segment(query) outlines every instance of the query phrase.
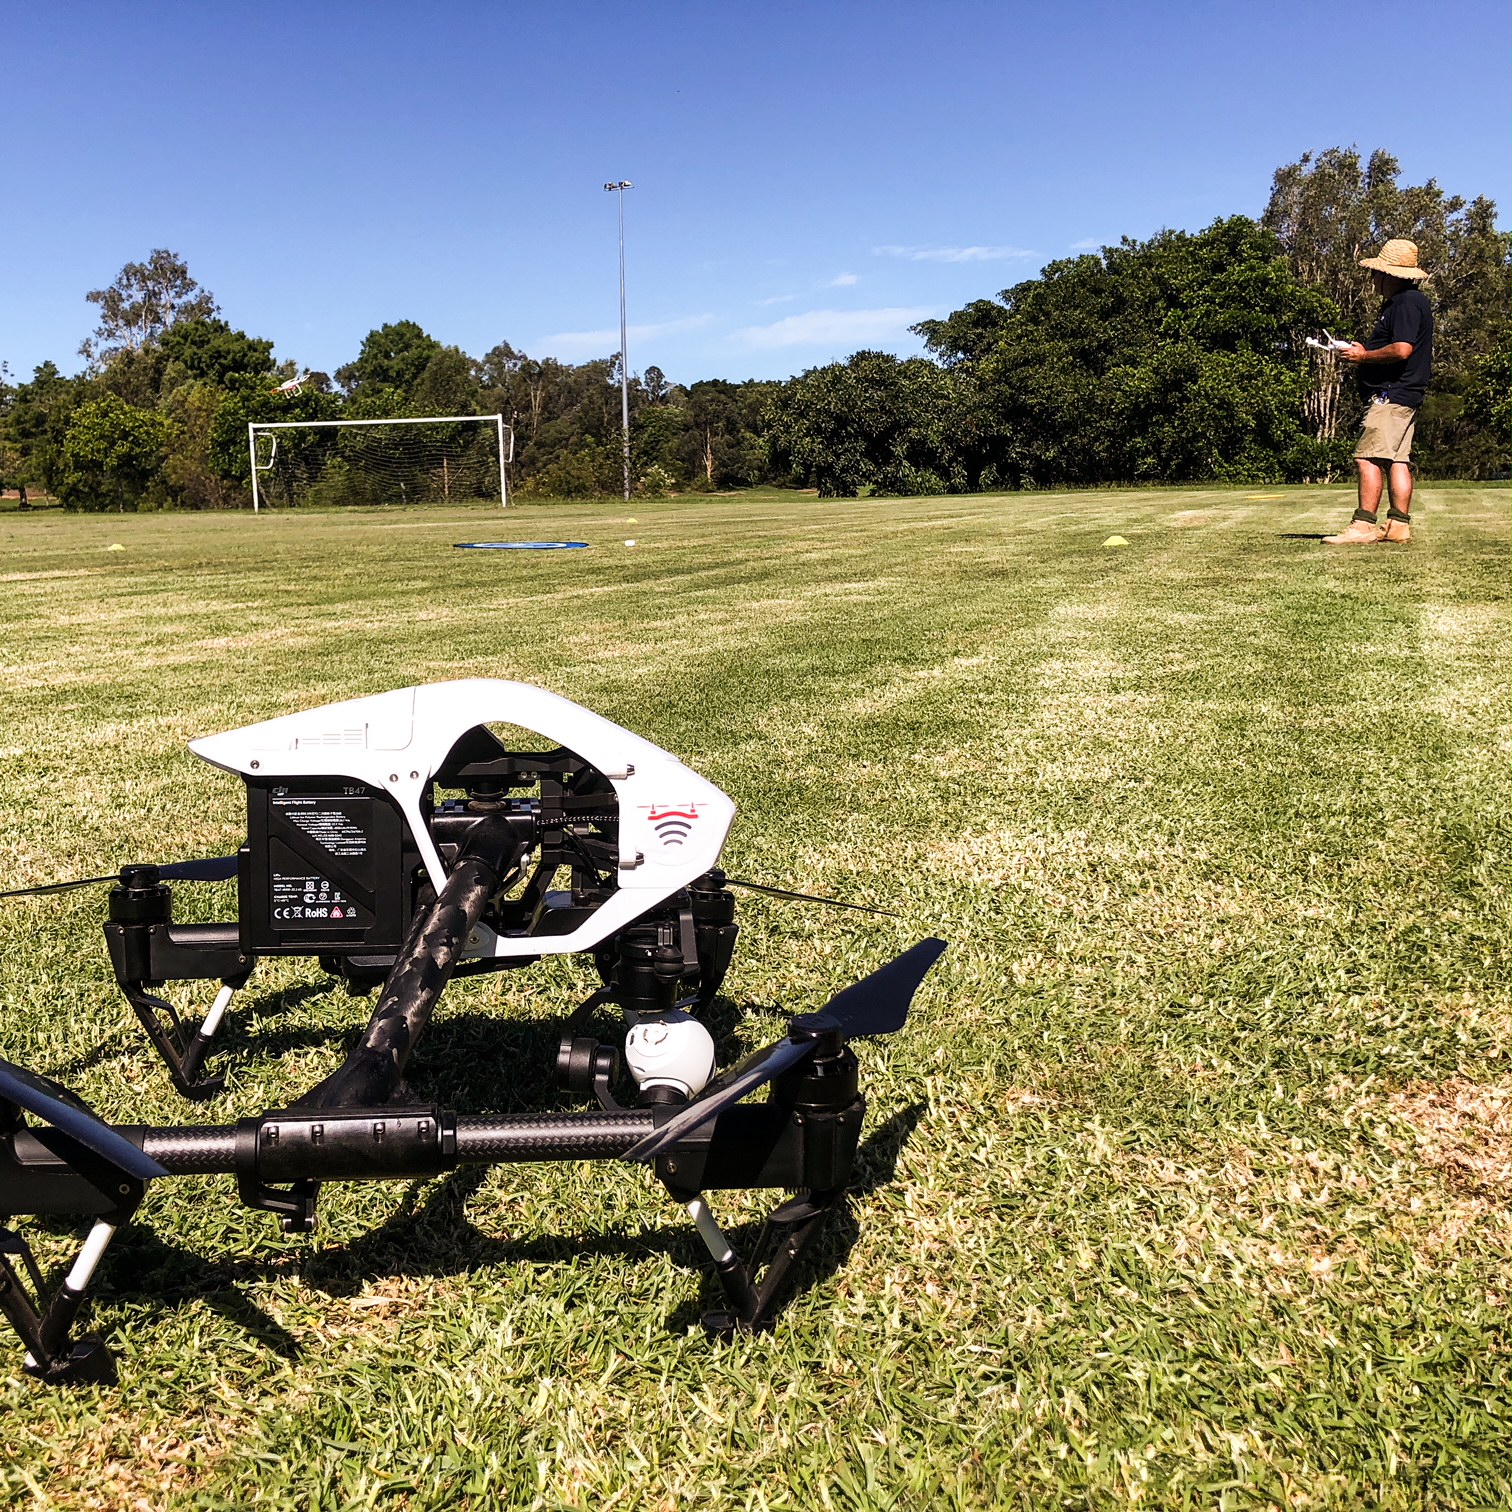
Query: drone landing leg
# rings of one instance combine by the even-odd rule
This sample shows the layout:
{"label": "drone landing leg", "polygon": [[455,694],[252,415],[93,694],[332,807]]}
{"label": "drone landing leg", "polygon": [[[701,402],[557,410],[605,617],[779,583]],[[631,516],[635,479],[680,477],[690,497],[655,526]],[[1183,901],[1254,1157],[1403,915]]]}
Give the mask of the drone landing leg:
{"label": "drone landing leg", "polygon": [[[33,1294],[40,1299],[45,1293],[45,1284],[29,1247],[20,1236],[7,1229],[0,1229],[0,1308],[27,1348],[28,1362],[46,1353],[41,1341],[41,1314]],[[25,1273],[24,1278],[17,1270],[18,1263]]]}
{"label": "drone landing leg", "polygon": [[213,1039],[235,992],[245,984],[246,976],[225,981],[199,1028],[195,1033],[182,1059],[182,1070],[186,1080],[193,1084],[198,1084],[199,1076]]}
{"label": "drone landing leg", "polygon": [[767,1218],[748,1263],[742,1262],[719,1227],[701,1194],[684,1203],[712,1259],[731,1309],[706,1311],[701,1320],[706,1331],[719,1337],[764,1330],[773,1323],[780,1294],[797,1260],[822,1229],[824,1219],[844,1196],[843,1189],[821,1193],[802,1193],[780,1204]]}
{"label": "drone landing leg", "polygon": [[[193,1038],[171,1003],[135,984],[122,984],[124,994],[155,1048],[166,1065],[178,1091],[189,1100],[202,1100],[217,1094],[224,1087],[224,1077],[198,1078],[214,1029],[207,1035],[204,1024]],[[225,1008],[220,999],[233,990],[226,986],[216,1000],[222,1014]]]}
{"label": "drone landing leg", "polygon": [[23,1239],[9,1230],[0,1229],[0,1308],[26,1347],[25,1370],[53,1384],[92,1382],[112,1384],[115,1379],[114,1363],[102,1340],[94,1334],[71,1340],[69,1331],[83,1304],[88,1286],[118,1226],[103,1219],[97,1219],[66,1278],[48,1301],[45,1283],[30,1249]]}
{"label": "drone landing leg", "polygon": [[750,1273],[738,1257],[714,1218],[704,1198],[700,1195],[683,1204],[694,1221],[700,1236],[709,1252],[722,1285],[741,1317],[754,1317],[759,1301],[750,1279]]}
{"label": "drone landing leg", "polygon": [[[122,869],[120,885],[111,890],[105,936],[118,984],[168,1069],[179,1092],[193,1101],[207,1098],[222,1090],[224,1078],[202,1078],[201,1071],[212,1038],[232,992],[245,984],[255,964],[255,957],[241,952],[237,924],[173,924],[171,887],[161,880],[158,867],[130,866]],[[215,1005],[192,1036],[172,1004],[148,990],[169,981],[206,981],[218,978],[224,983]]]}

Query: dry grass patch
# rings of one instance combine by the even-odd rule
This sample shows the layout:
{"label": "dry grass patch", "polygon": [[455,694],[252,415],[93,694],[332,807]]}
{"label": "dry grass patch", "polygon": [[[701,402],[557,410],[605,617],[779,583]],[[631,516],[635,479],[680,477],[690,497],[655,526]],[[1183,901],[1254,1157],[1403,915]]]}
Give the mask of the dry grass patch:
{"label": "dry grass patch", "polygon": [[123,1414],[95,1424],[88,1432],[56,1441],[50,1452],[50,1473],[26,1477],[29,1501],[13,1503],[51,1512],[158,1512],[192,1494],[222,1451],[219,1435],[211,1430],[192,1436],[160,1426],[137,1427]]}
{"label": "dry grass patch", "polygon": [[1505,1085],[1481,1085],[1459,1076],[1441,1084],[1415,1083],[1390,1096],[1392,1111],[1410,1125],[1418,1136],[1418,1152],[1425,1163],[1441,1171],[1452,1189],[1489,1207],[1505,1208],[1512,1188],[1512,1168],[1509,1164],[1509,1088]]}

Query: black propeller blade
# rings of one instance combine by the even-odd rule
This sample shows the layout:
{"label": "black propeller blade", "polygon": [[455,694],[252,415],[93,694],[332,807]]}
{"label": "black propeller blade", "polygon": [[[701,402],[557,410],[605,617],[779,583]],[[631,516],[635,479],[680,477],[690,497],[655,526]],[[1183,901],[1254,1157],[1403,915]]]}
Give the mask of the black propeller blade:
{"label": "black propeller blade", "polygon": [[894,1032],[905,1023],[912,1000],[927,973],[947,948],[946,942],[935,936],[920,942],[861,981],[844,989],[829,1001],[821,1013],[837,1020],[847,1039]]}
{"label": "black propeller blade", "polygon": [[[889,1033],[902,1027],[917,987],[947,947],[944,941],[931,936],[860,981],[837,994],[818,1015],[808,1016],[810,1024],[827,1019],[838,1025],[846,1038]],[[647,1162],[813,1053],[820,1042],[817,1037],[787,1038],[754,1052],[624,1155],[631,1162]]]}
{"label": "black propeller blade", "polygon": [[[141,869],[154,871],[159,881],[201,881],[206,882],[227,880],[236,877],[238,868],[238,857],[234,855],[173,863]],[[122,881],[121,872],[106,875],[27,887],[0,892],[0,898],[8,898],[55,893],[86,886]]]}
{"label": "black propeller blade", "polygon": [[633,1163],[648,1162],[761,1086],[812,1054],[816,1041],[784,1039],[753,1053],[654,1131],[625,1152],[624,1159]]}
{"label": "black propeller blade", "polygon": [[169,1174],[165,1169],[80,1104],[69,1100],[65,1089],[8,1062],[0,1061],[0,1100],[9,1101],[47,1123],[97,1155],[127,1176],[144,1181]]}
{"label": "black propeller blade", "polygon": [[156,868],[161,881],[222,881],[237,877],[239,859],[236,854],[226,857],[215,857],[168,864]]}
{"label": "black propeller blade", "polygon": [[844,909],[891,917],[900,917],[894,911],[776,887],[747,880],[724,876],[722,880],[726,884],[791,900],[811,902]]}

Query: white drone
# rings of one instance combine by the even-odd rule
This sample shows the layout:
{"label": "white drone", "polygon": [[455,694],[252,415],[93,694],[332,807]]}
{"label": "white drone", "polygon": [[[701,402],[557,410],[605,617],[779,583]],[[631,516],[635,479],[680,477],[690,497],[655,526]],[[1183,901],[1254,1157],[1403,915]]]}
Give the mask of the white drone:
{"label": "white drone", "polygon": [[[101,1340],[71,1332],[88,1284],[110,1241],[156,1178],[235,1174],[240,1202],[277,1215],[288,1232],[309,1232],[322,1183],[346,1180],[412,1181],[467,1165],[515,1161],[611,1160],[647,1165],[696,1223],[728,1305],[704,1317],[716,1333],[767,1327],[780,1304],[794,1263],[843,1197],[855,1160],[865,1103],[849,1040],[902,1029],[916,988],[946,945],[928,938],[788,1026],[788,1035],[716,1076],[716,1040],[703,1019],[725,977],[737,935],[730,884],[799,899],[810,896],[727,877],[717,865],[736,810],[728,796],[663,749],[557,694],[518,682],[471,678],[348,700],[192,741],[195,753],[244,781],[248,838],[235,856],[123,867],[118,875],[23,887],[1,897],[113,881],[104,931],[117,981],[183,1095],[213,1098],[225,1081],[202,1070],[228,1003],[266,956],[311,957],[357,995],[379,989],[370,1021],[342,1062],[288,1106],[225,1125],[113,1126],[48,1078],[0,1060],[0,1312],[22,1339],[29,1371],[49,1381],[108,1379],[114,1370]],[[555,1069],[561,1091],[597,1104],[585,1110],[465,1113],[416,1095],[405,1068],[449,980],[575,952],[587,954],[603,985],[562,1020]],[[94,1226],[65,1282],[51,1295],[24,1239],[5,1221],[27,1216],[92,1218]],[[756,1247],[742,1261],[712,1216],[706,1192],[777,1187],[798,1193],[772,1211]],[[171,882],[237,881],[235,922],[175,923]],[[551,1083],[550,1068],[502,1061],[492,1070],[515,1102],[535,1103]],[[213,1007],[195,1029],[161,993],[165,983],[221,982]],[[601,1040],[594,1024],[617,1009],[625,1028]],[[527,746],[507,745],[496,731],[506,724],[526,733]]]}

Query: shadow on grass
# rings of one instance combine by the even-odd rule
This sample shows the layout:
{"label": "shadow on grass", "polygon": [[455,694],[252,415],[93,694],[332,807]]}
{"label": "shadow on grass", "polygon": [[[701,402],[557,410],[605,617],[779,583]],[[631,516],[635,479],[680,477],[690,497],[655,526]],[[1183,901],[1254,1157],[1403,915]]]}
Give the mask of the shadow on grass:
{"label": "shadow on grass", "polygon": [[[237,1001],[211,1052],[212,1057],[246,1048],[260,1037],[250,1036],[242,1025],[254,1014],[265,1015],[288,1010],[311,998],[323,996],[330,991],[329,984],[308,984]],[[157,1056],[145,1034],[136,1028],[123,1028],[104,1037],[94,1049],[43,1073],[61,1082],[114,1060],[132,1058],[139,1053],[146,1060],[156,1061]],[[197,1007],[181,1009],[184,1021],[192,1030],[199,1022],[211,1003],[207,1001]],[[328,1035],[311,1034],[305,1037],[307,1043],[328,1039]],[[291,1035],[289,1049],[298,1041]]]}
{"label": "shadow on grass", "polygon": [[[544,1019],[506,1019],[478,1013],[447,1015],[443,1007],[427,1027],[406,1068],[405,1081],[391,1101],[435,1103],[462,1114],[561,1111],[564,1099],[556,1084],[556,1055],[567,1016]],[[225,1035],[222,1065],[271,1063],[292,1052],[328,1047],[332,1072],[363,1038],[372,1005],[359,1000],[351,1023],[338,1032],[314,1026],[236,1029]],[[715,1038],[718,1060],[727,1066],[752,1048],[737,1032],[748,1012],[769,1010],[766,1004],[741,1005],[721,995],[700,1017]],[[609,1045],[621,1041],[626,1025],[610,1010],[577,1027],[577,1034],[599,1033]],[[633,1106],[636,1087],[622,1076],[616,1091]]]}
{"label": "shadow on grass", "polygon": [[197,1301],[243,1330],[251,1338],[285,1360],[299,1359],[303,1353],[298,1339],[248,1297],[238,1283],[289,1268],[286,1260],[208,1262],[195,1252],[163,1240],[145,1226],[133,1225],[118,1238],[111,1255],[116,1278],[113,1283],[108,1263],[94,1289],[98,1298],[147,1299],[153,1312],[168,1313],[185,1304]]}
{"label": "shadow on grass", "polygon": [[[398,1210],[378,1228],[340,1248],[314,1252],[293,1262],[285,1255],[211,1262],[136,1225],[121,1236],[114,1256],[116,1276],[130,1278],[129,1284],[102,1285],[101,1297],[148,1298],[153,1309],[164,1313],[198,1300],[279,1357],[296,1360],[304,1352],[298,1339],[245,1295],[244,1284],[295,1271],[305,1284],[333,1297],[354,1297],[378,1277],[393,1276],[441,1278],[506,1266],[570,1264],[581,1257],[644,1259],[658,1254],[703,1277],[698,1300],[675,1309],[665,1320],[669,1332],[686,1332],[707,1311],[729,1306],[709,1268],[706,1252],[692,1227],[670,1233],[614,1234],[553,1233],[527,1239],[489,1237],[469,1221],[465,1206],[487,1178],[489,1167],[469,1165],[436,1182],[415,1182],[403,1192]],[[863,1142],[856,1156],[857,1179],[833,1210],[822,1233],[803,1256],[777,1298],[779,1308],[841,1270],[861,1234],[849,1204],[892,1180],[900,1153],[926,1110],[919,1102],[895,1113]],[[762,1225],[750,1221],[727,1231],[738,1254],[750,1254]]]}
{"label": "shadow on grass", "polygon": [[[246,1295],[245,1285],[294,1270],[305,1283],[333,1296],[353,1296],[381,1276],[444,1277],[495,1267],[569,1264],[579,1257],[648,1258],[657,1254],[704,1276],[699,1299],[676,1309],[666,1320],[669,1331],[687,1331],[705,1311],[728,1306],[695,1229],[639,1234],[548,1233],[526,1239],[489,1237],[468,1220],[467,1204],[489,1175],[488,1166],[470,1166],[405,1187],[395,1212],[380,1226],[346,1246],[311,1253],[292,1261],[289,1255],[211,1260],[133,1224],[115,1247],[115,1285],[106,1274],[99,1295],[149,1299],[152,1309],[167,1313],[198,1300],[278,1356],[293,1360],[303,1353],[300,1341]],[[433,1021],[410,1069],[415,1077],[393,1099],[442,1103],[459,1112],[538,1112],[562,1106],[553,1068],[564,1019],[525,1021],[466,1014]],[[855,1179],[789,1277],[777,1300],[779,1307],[842,1269],[860,1234],[848,1204],[892,1180],[900,1152],[926,1111],[918,1102],[894,1114],[865,1140],[856,1153]],[[258,1063],[316,1045],[330,1045],[333,1063],[359,1040],[367,1015],[359,1011],[349,1029],[337,1035],[317,1028],[236,1028],[226,1038],[225,1049]],[[727,1065],[751,1046],[740,1044],[739,1027],[749,1011],[774,1012],[769,1004],[743,1006],[722,996],[703,1014]],[[114,1035],[91,1054],[60,1069],[60,1075],[74,1074],[129,1050],[132,1040]],[[294,988],[256,1002],[258,1013],[292,1006],[326,988]],[[761,1222],[745,1222],[727,1231],[738,1254],[750,1255],[761,1231]]]}
{"label": "shadow on grass", "polygon": [[[869,1194],[893,1180],[899,1155],[926,1112],[926,1104],[916,1103],[898,1111],[865,1140],[856,1153],[856,1179],[830,1213],[819,1236],[802,1255],[774,1300],[778,1316],[794,1297],[823,1283],[844,1267],[861,1233],[850,1208],[852,1199]],[[690,1237],[689,1247],[702,1273],[701,1297],[671,1313],[667,1321],[670,1332],[684,1332],[698,1323],[706,1312],[728,1309],[729,1302],[707,1265],[706,1252]],[[746,1223],[726,1233],[733,1247],[743,1259],[752,1253],[761,1232],[761,1223]]]}

